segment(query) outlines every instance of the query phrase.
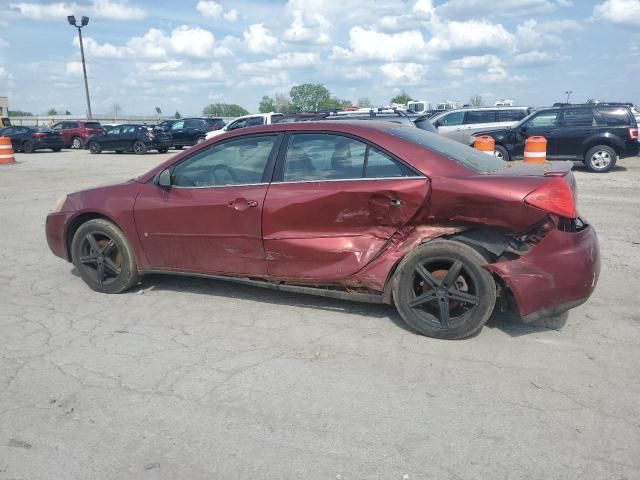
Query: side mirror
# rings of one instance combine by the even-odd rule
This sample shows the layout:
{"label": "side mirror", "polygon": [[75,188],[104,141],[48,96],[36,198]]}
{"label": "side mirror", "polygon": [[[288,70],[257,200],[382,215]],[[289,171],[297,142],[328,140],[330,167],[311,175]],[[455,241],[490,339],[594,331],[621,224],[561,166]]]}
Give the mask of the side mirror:
{"label": "side mirror", "polygon": [[433,125],[435,128],[439,128],[442,125],[440,121],[436,121]]}
{"label": "side mirror", "polygon": [[161,187],[166,188],[170,188],[171,186],[171,174],[169,169],[164,169],[158,176],[157,180],[157,184]]}

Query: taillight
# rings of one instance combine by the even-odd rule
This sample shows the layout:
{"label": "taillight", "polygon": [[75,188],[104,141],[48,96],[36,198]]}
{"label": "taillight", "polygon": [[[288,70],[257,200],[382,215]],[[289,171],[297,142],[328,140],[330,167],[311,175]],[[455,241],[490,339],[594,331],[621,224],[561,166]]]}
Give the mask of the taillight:
{"label": "taillight", "polygon": [[525,203],[557,215],[568,218],[576,218],[577,214],[576,201],[574,193],[569,184],[564,178],[555,178],[544,185],[528,194],[524,199]]}
{"label": "taillight", "polygon": [[638,139],[638,128],[629,128],[629,135],[631,139],[636,140]]}
{"label": "taillight", "polygon": [[44,132],[33,132],[31,136],[35,138],[42,138],[47,136],[48,134]]}

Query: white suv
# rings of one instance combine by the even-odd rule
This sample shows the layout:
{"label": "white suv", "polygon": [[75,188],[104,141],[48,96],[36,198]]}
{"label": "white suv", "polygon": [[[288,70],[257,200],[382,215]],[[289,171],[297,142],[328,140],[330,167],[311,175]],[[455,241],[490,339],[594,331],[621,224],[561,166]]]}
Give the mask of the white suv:
{"label": "white suv", "polygon": [[206,140],[222,134],[228,131],[254,126],[265,125],[277,122],[277,119],[284,117],[284,114],[271,112],[269,113],[248,115],[239,117],[230,122],[221,129],[208,132],[206,135]]}
{"label": "white suv", "polygon": [[468,145],[473,141],[473,135],[478,132],[498,128],[510,127],[514,125],[530,113],[529,107],[474,107],[462,109],[451,110],[436,114],[429,118],[429,119],[440,135],[444,136]]}

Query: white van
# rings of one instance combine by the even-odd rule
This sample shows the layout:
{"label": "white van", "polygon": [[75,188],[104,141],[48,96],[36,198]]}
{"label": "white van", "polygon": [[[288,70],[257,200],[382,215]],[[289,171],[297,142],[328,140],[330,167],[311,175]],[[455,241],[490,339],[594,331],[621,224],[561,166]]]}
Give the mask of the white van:
{"label": "white van", "polygon": [[222,128],[218,130],[214,130],[207,133],[205,139],[209,139],[229,131],[254,126],[265,125],[273,123],[279,118],[284,117],[284,114],[271,112],[269,113],[248,115],[239,117],[230,122]]}

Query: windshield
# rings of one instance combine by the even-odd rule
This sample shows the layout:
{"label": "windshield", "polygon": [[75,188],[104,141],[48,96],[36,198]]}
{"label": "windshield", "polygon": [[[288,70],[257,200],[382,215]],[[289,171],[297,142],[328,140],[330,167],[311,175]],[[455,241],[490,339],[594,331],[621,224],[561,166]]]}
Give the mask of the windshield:
{"label": "windshield", "polygon": [[492,155],[482,153],[475,149],[437,134],[416,128],[398,127],[387,129],[388,133],[397,136],[414,144],[447,157],[467,167],[479,172],[486,173],[496,171],[506,167],[508,163]]}

